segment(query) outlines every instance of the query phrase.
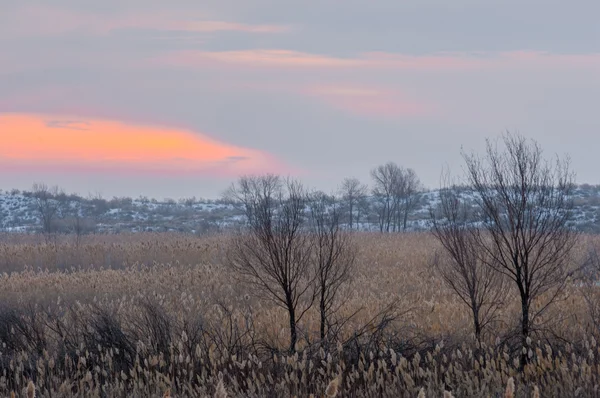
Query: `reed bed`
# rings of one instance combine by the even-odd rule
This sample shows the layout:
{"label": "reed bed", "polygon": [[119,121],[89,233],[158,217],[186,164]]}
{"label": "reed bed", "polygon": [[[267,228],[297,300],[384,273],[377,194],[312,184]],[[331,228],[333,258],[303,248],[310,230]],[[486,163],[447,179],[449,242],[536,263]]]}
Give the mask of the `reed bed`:
{"label": "reed bed", "polygon": [[[318,341],[318,313],[308,313],[299,326],[302,338],[295,355],[286,352],[288,334],[286,312],[252,293],[224,264],[229,239],[226,235],[201,238],[177,234],[87,235],[78,245],[65,236],[50,241],[35,236],[9,237],[0,242],[0,396],[26,396],[51,397],[324,397],[554,397],[594,397],[600,394],[600,355],[599,338],[579,281],[573,280],[547,316],[529,346],[530,365],[520,370],[518,360],[521,353],[511,341],[518,319],[518,306],[508,289],[506,306],[479,345],[472,336],[471,317],[464,304],[453,295],[429,264],[438,244],[429,234],[361,234],[356,241],[360,249],[355,277],[344,289],[336,317],[342,323],[337,340],[326,345]],[[573,262],[584,261],[587,246],[600,242],[596,237],[584,236]]]}

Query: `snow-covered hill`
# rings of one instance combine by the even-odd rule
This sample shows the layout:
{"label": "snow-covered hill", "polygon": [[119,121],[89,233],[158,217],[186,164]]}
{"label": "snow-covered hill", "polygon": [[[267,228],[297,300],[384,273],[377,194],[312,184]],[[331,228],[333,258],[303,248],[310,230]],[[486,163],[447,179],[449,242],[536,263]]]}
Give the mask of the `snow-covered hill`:
{"label": "snow-covered hill", "polygon": [[[56,229],[66,232],[73,231],[76,225],[83,232],[107,232],[176,231],[194,233],[204,233],[216,231],[241,223],[243,219],[243,208],[239,205],[220,200],[187,199],[178,201],[170,200],[159,201],[147,199],[115,198],[108,200],[97,198],[82,198],[75,195],[62,195],[62,209],[55,218]],[[34,232],[41,230],[41,222],[35,199],[30,192],[9,191],[0,191],[0,231],[15,232]],[[600,186],[579,185],[575,192],[575,215],[574,220],[579,229],[588,232],[600,232]],[[419,203],[408,219],[409,230],[421,230],[428,227],[429,209],[439,201],[439,192],[434,190],[421,193]],[[359,227],[364,230],[378,230],[377,215],[374,209],[373,200],[367,200],[367,205],[359,222]]]}

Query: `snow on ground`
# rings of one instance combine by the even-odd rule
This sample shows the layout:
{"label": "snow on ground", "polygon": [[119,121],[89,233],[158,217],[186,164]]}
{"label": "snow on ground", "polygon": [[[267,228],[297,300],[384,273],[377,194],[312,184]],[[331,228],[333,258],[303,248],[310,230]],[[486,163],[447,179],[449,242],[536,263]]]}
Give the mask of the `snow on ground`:
{"label": "snow on ground", "polygon": [[[68,205],[70,209],[77,209],[78,216],[94,225],[100,232],[137,231],[180,231],[193,233],[197,231],[210,230],[221,227],[238,225],[244,222],[242,206],[218,201],[188,199],[184,201],[165,200],[160,201],[143,198],[135,199],[115,198],[107,201],[101,201],[101,206],[89,200],[82,199],[78,202],[72,198]],[[39,218],[36,212],[35,200],[28,193],[0,191],[0,230],[11,232],[30,232],[39,230]],[[574,199],[575,204],[573,224],[583,230],[590,232],[600,232],[600,187],[582,185],[575,190]],[[409,230],[423,230],[429,228],[429,210],[440,204],[439,190],[432,190],[421,193],[418,205],[409,217],[407,225]],[[357,229],[367,231],[376,231],[380,229],[374,209],[375,201],[371,196],[368,200],[372,206],[367,220],[363,209]],[[460,190],[460,197],[469,203],[473,203],[477,198],[470,190]]]}

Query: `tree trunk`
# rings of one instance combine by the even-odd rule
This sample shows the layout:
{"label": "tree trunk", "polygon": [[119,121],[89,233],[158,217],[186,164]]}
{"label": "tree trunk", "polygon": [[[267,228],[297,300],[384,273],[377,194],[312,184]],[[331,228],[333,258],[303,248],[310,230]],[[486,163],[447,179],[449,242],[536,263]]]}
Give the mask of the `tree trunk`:
{"label": "tree trunk", "polygon": [[521,336],[522,344],[522,348],[520,364],[521,370],[523,370],[525,366],[529,361],[528,350],[529,352],[529,346],[527,341],[529,337],[530,333],[530,326],[529,311],[528,298],[526,294],[521,296],[522,305]]}
{"label": "tree trunk", "polygon": [[403,218],[403,231],[406,231],[407,223],[408,211],[409,205],[407,201],[405,204]]}
{"label": "tree trunk", "polygon": [[473,319],[475,336],[478,342],[481,342],[481,336],[482,330],[479,318],[479,309],[476,304],[473,303],[472,305]]}
{"label": "tree trunk", "polygon": [[388,233],[390,232],[390,228],[392,213],[391,206],[389,202],[389,200],[386,204],[386,232]]}
{"label": "tree trunk", "polygon": [[478,344],[475,350],[475,357],[478,358],[481,356],[483,357],[486,355],[481,355],[482,351],[482,342],[481,337],[482,333],[482,329],[479,316],[479,307],[472,301],[473,305],[472,307],[473,319],[473,323],[475,335],[476,340]]}
{"label": "tree trunk", "polygon": [[353,203],[354,202],[350,201],[349,206],[349,215],[350,229],[353,229]]}
{"label": "tree trunk", "polygon": [[289,349],[290,353],[294,353],[296,348],[297,338],[296,322],[295,313],[295,309],[290,296],[287,300],[288,313],[289,317],[290,335],[290,345]]}
{"label": "tree trunk", "polygon": [[326,315],[325,300],[323,295],[321,296],[320,305],[320,318],[321,316],[320,323],[320,337],[321,341],[324,341],[325,337],[326,319]]}

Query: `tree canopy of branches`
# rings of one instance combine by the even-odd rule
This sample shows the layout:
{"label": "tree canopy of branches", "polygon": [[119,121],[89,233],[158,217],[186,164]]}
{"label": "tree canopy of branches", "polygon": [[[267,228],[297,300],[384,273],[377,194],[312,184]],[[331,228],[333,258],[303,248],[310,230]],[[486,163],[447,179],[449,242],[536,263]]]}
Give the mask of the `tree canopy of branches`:
{"label": "tree canopy of branches", "polygon": [[243,176],[226,192],[225,197],[243,204],[247,221],[246,228],[233,238],[233,244],[228,256],[228,262],[237,275],[254,288],[257,294],[269,299],[288,312],[290,331],[289,351],[295,351],[298,340],[297,324],[317,300],[320,319],[319,339],[322,343],[335,339],[338,329],[333,318],[333,314],[340,304],[338,296],[341,288],[352,276],[356,255],[356,250],[350,231],[342,229],[340,203],[335,197],[319,192],[308,193],[298,181],[267,174],[262,176]]}
{"label": "tree canopy of branches", "polygon": [[375,168],[371,172],[371,176],[374,182],[374,186],[372,192],[378,203],[378,213],[380,232],[387,232],[399,230],[400,226],[405,230],[407,226],[408,216],[418,202],[418,193],[421,188],[421,184],[414,170],[401,167],[391,161]]}
{"label": "tree canopy of branches", "polygon": [[525,365],[528,359],[527,352],[528,339],[541,315],[559,296],[569,275],[569,261],[572,250],[576,242],[577,234],[569,225],[572,215],[572,194],[575,178],[569,167],[569,160],[557,158],[552,162],[544,159],[541,147],[534,141],[530,141],[521,136],[507,133],[503,137],[504,150],[499,149],[497,144],[488,140],[485,157],[462,153],[466,164],[467,181],[474,191],[478,209],[481,213],[480,226],[474,236],[481,251],[480,259],[488,266],[511,280],[519,293],[521,308],[520,333],[523,350],[520,364]]}
{"label": "tree canopy of branches", "polygon": [[62,192],[57,186],[49,187],[45,184],[41,183],[34,183],[32,189],[32,194],[35,201],[35,209],[41,221],[42,230],[46,235],[54,232],[56,228],[55,221],[60,214],[61,206],[61,201],[58,200],[58,196],[62,194]]}
{"label": "tree canopy of branches", "polygon": [[320,340],[325,342],[332,314],[336,311],[337,298],[340,288],[352,278],[356,255],[356,247],[352,241],[352,236],[348,231],[344,231],[341,227],[339,204],[335,198],[320,194],[315,194],[310,200],[310,230],[313,235],[314,243],[314,271],[316,275],[315,279],[320,318]]}
{"label": "tree canopy of branches", "polygon": [[367,194],[367,186],[363,184],[356,178],[345,178],[342,182],[340,189],[341,198],[346,207],[348,218],[348,224],[351,230],[353,228],[355,219],[357,223],[360,222],[359,217],[360,213],[355,217],[355,212],[360,209],[360,204]]}
{"label": "tree canopy of branches", "polygon": [[227,195],[241,201],[245,208],[248,227],[247,233],[240,233],[234,238],[228,261],[235,272],[253,287],[256,291],[287,311],[289,319],[290,335],[289,352],[295,351],[298,338],[297,324],[312,305],[315,298],[315,293],[313,288],[314,274],[311,270],[313,246],[313,241],[303,228],[306,219],[307,193],[299,182],[292,180],[284,180],[274,175],[241,177],[236,185],[231,187]]}
{"label": "tree canopy of branches", "polygon": [[444,281],[466,305],[471,312],[475,337],[481,343],[482,332],[495,319],[499,309],[504,303],[503,297],[506,278],[485,263],[481,258],[482,252],[479,247],[476,235],[477,231],[476,220],[470,205],[461,199],[459,191],[448,184],[440,189],[440,201],[437,207],[430,209],[432,224],[432,233],[439,241],[443,248],[443,253],[437,252],[434,258],[433,263],[435,270],[439,272]]}

